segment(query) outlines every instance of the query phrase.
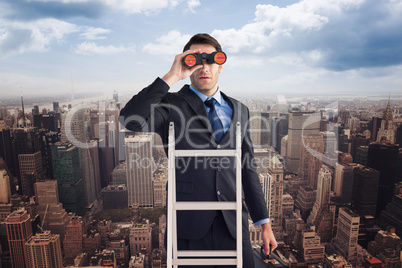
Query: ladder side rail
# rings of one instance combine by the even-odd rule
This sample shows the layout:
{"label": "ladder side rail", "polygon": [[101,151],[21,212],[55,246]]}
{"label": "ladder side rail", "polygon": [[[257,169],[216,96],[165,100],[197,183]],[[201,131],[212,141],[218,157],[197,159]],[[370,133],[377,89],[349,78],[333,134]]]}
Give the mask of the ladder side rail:
{"label": "ladder side rail", "polygon": [[243,242],[242,233],[242,185],[241,176],[242,172],[241,163],[241,129],[240,122],[237,122],[236,125],[236,202],[237,206],[236,213],[236,239],[237,261],[237,268],[241,268],[243,264],[242,247],[242,240]]}
{"label": "ladder side rail", "polygon": [[173,235],[173,217],[174,219],[173,210],[173,189],[175,182],[174,177],[175,179],[175,145],[174,130],[174,126],[171,122],[169,126],[168,147],[168,190],[167,219],[167,267],[172,267],[173,263],[173,249],[172,245]]}

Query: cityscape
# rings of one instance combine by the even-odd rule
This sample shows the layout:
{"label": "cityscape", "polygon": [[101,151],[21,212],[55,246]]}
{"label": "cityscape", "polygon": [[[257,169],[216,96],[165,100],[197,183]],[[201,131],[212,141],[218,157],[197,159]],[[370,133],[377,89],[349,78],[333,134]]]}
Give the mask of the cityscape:
{"label": "cityscape", "polygon": [[[0,101],[0,267],[131,267],[166,267],[166,250],[164,246],[166,226],[166,185],[168,178],[166,153],[159,136],[153,133],[135,133],[124,128],[119,121],[119,112],[131,96],[120,97],[115,90],[110,99],[70,104],[53,100],[51,105],[28,103],[21,97],[20,103]],[[286,98],[283,94],[269,97],[239,98],[250,110],[250,131],[254,149],[255,165],[267,203],[272,227],[279,246],[267,259],[259,253],[262,242],[260,227],[249,222],[250,239],[256,255],[269,267],[402,267],[402,101],[391,96],[378,99],[362,98],[340,99],[328,97],[314,97]]]}

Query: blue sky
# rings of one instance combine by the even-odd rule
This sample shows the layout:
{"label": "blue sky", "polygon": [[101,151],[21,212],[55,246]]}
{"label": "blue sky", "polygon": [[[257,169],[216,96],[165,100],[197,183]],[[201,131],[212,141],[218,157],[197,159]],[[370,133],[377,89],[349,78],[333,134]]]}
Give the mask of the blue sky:
{"label": "blue sky", "polygon": [[[228,57],[220,78],[220,86],[223,91],[232,95],[246,95],[305,94],[322,95],[375,94],[394,95],[402,93],[402,0],[277,0],[273,1],[185,0],[1,0],[0,8],[0,98],[21,95],[55,95],[71,92],[91,92],[110,96],[115,89],[122,95],[135,93],[169,70],[174,57],[193,34],[201,32],[209,33],[219,40]],[[172,90],[178,90],[187,80],[175,85]]]}

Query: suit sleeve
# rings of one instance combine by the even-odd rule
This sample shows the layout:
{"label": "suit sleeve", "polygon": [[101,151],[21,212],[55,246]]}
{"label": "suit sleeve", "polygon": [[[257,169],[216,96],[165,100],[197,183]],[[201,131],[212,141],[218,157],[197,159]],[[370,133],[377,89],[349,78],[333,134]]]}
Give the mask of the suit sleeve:
{"label": "suit sleeve", "polygon": [[164,123],[169,115],[169,110],[167,109],[168,105],[161,106],[160,104],[167,101],[167,94],[169,87],[161,78],[157,78],[153,83],[141,91],[130,100],[120,112],[120,116],[119,119],[122,125],[127,129],[138,132],[155,132],[160,133]]}
{"label": "suit sleeve", "polygon": [[[249,127],[248,123],[243,125],[246,126],[244,139],[242,145],[242,177],[243,189],[245,197],[245,201],[251,217],[254,223],[260,221],[260,220],[269,218],[269,215],[266,202],[263,194],[262,189],[259,178],[256,171],[256,165],[254,161],[254,156],[253,145],[250,136]],[[248,116],[248,109],[247,114]]]}

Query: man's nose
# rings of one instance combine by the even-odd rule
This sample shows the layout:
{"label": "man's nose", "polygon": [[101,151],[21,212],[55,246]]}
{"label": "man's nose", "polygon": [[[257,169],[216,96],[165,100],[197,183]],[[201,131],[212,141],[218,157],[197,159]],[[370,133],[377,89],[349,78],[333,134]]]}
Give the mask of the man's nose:
{"label": "man's nose", "polygon": [[204,71],[209,71],[209,68],[210,64],[208,64],[206,59],[203,59],[201,65],[204,67],[200,68]]}

